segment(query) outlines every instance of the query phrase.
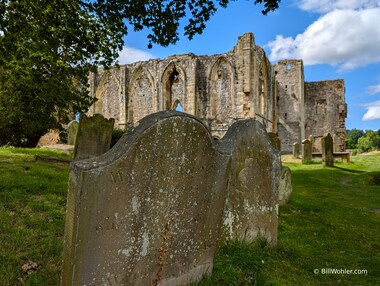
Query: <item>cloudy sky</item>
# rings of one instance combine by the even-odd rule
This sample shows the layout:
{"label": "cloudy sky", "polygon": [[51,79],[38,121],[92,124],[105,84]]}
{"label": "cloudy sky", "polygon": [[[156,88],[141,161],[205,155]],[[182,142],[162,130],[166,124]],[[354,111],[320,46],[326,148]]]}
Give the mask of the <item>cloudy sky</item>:
{"label": "cloudy sky", "polygon": [[220,9],[208,23],[204,33],[195,37],[191,42],[182,37],[178,44],[165,48],[156,45],[151,49],[147,49],[147,33],[143,31],[138,33],[130,32],[125,39],[126,45],[120,55],[120,63],[126,63],[153,58],[164,58],[174,54],[193,53],[199,55],[207,55],[224,53],[232,49],[237,41],[237,37],[247,32],[253,32],[256,44],[263,47],[272,63],[282,59],[303,59],[305,67],[305,81],[311,81],[344,78],[346,87],[346,100],[348,104],[348,116],[346,123],[348,129],[380,129],[380,0],[283,0],[280,4],[280,9],[265,16],[261,15],[260,11],[262,7],[253,5],[253,1],[239,0],[230,4],[227,9]]}

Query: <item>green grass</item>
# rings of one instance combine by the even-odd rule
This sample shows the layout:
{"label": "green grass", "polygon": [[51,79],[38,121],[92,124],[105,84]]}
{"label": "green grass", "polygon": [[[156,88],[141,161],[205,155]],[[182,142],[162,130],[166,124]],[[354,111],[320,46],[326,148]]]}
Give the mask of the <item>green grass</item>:
{"label": "green grass", "polygon": [[[250,244],[231,241],[219,250],[214,262],[213,274],[196,285],[367,285],[380,285],[380,156],[355,156],[351,164],[339,164],[334,168],[324,167],[320,164],[302,165],[298,163],[285,163],[292,169],[293,193],[288,204],[280,208],[278,245],[272,249],[262,239]],[[68,165],[59,163],[48,163],[34,160],[34,155],[41,155],[68,158],[64,153],[38,149],[0,148],[0,286],[31,285],[46,286],[59,285],[61,264],[61,258],[68,174]],[[315,269],[363,269],[368,271],[368,275],[313,274]],[[23,272],[22,266],[31,261],[37,263],[38,268],[29,274]]]}
{"label": "green grass", "polygon": [[[41,149],[0,148],[0,263],[0,285],[59,285],[62,245],[68,174],[68,164],[47,163],[34,160],[34,155],[39,155],[69,158],[65,153]],[[29,274],[23,272],[22,266],[30,262],[37,262],[38,268]]]}
{"label": "green grass", "polygon": [[[333,168],[324,167],[320,164],[304,165],[297,163],[291,163],[283,164],[290,167],[292,171],[293,192],[290,201],[287,205],[280,207],[278,246],[270,248],[261,243],[254,243],[250,245],[243,245],[238,242],[233,242],[221,249],[217,255],[212,276],[204,279],[199,285],[360,285],[380,285],[380,156],[367,157],[363,156],[356,156],[350,164],[338,164]],[[368,270],[368,275],[356,275],[322,274],[323,269],[337,269]]]}

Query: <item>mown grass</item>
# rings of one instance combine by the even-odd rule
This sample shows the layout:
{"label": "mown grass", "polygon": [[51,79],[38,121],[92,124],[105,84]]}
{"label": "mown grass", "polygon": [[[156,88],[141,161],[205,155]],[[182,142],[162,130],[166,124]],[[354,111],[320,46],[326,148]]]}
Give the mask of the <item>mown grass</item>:
{"label": "mown grass", "polygon": [[[70,156],[60,152],[41,149],[0,148],[0,264],[0,285],[39,285],[59,285],[60,274],[62,243],[68,174],[68,164],[48,163],[34,160],[34,155],[40,155],[66,158]],[[22,266],[35,262],[37,267],[31,269],[29,274],[23,271]]]}
{"label": "mown grass", "polygon": [[[292,169],[293,192],[290,201],[287,205],[280,207],[278,245],[272,249],[261,243],[254,243],[249,245],[233,242],[221,249],[217,255],[212,276],[204,279],[199,285],[336,285],[380,285],[380,156],[356,156],[350,164],[338,164],[333,168],[324,167],[320,164],[303,165],[299,163],[284,163]],[[367,275],[322,274],[325,269],[331,269],[364,270],[368,271]],[[232,268],[226,271],[226,266]]]}
{"label": "mown grass", "polygon": [[[288,204],[280,208],[278,245],[271,249],[262,239],[250,244],[231,241],[219,250],[214,262],[213,274],[203,279],[198,285],[380,285],[380,156],[354,156],[352,164],[338,164],[333,168],[327,168],[319,164],[303,165],[299,163],[284,163],[292,169],[293,193]],[[59,285],[60,277],[62,244],[68,175],[68,165],[57,163],[48,163],[34,160],[34,155],[41,155],[68,158],[67,154],[39,149],[0,148],[0,285],[33,285],[44,286]],[[361,269],[369,271],[367,275],[322,275],[322,269]],[[22,266],[33,261],[39,266],[28,273],[23,273]],[[314,274],[316,268],[320,273]]]}

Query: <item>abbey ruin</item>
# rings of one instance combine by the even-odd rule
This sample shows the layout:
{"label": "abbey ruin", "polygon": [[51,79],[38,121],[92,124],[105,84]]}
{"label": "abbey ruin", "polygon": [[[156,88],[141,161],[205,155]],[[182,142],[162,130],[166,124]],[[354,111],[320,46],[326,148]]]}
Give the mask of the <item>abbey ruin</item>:
{"label": "abbey ruin", "polygon": [[242,119],[255,118],[265,125],[267,132],[279,134],[282,152],[291,152],[293,143],[301,144],[302,139],[313,137],[314,151],[320,151],[320,140],[327,131],[334,136],[335,151],[345,151],[345,119],[347,114],[344,81],[340,79],[315,82],[304,82],[303,60],[284,60],[272,65],[267,58],[263,49],[255,44],[253,33],[247,33],[238,38],[238,42],[233,50],[224,54],[205,56],[199,56],[192,54],[174,55],[164,59],[157,59],[125,65],[107,70],[100,70],[95,74],[90,74],[90,94],[98,100],[89,110],[89,115],[99,113],[108,118],[115,118],[115,128],[126,129],[136,125],[139,120],[148,115],[159,111],[176,109],[180,106],[183,112],[196,116],[207,126],[216,140],[222,138],[229,127],[235,122]]}

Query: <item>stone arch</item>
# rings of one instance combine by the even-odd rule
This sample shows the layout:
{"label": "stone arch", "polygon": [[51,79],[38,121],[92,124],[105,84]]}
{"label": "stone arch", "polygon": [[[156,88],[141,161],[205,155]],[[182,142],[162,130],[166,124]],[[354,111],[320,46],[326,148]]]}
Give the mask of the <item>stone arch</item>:
{"label": "stone arch", "polygon": [[151,74],[141,65],[133,72],[131,77],[128,89],[128,104],[127,102],[128,110],[128,124],[132,124],[138,121],[144,117],[156,111],[155,105],[154,88],[154,80]]}
{"label": "stone arch", "polygon": [[[101,76],[95,92],[95,96],[97,100],[94,105],[94,114],[98,113],[103,115],[106,118],[114,118],[116,125],[120,120],[120,105],[122,101],[121,96],[121,89],[120,82],[117,76],[113,71],[113,69],[109,70],[106,70]],[[117,91],[116,96],[115,95],[115,90]]]}
{"label": "stone arch", "polygon": [[183,111],[183,107],[180,101],[180,100],[177,99],[174,103],[172,107],[173,110],[180,111],[182,112]]}
{"label": "stone arch", "polygon": [[267,113],[268,101],[268,68],[266,60],[265,61],[265,57],[260,64],[259,72],[258,89],[257,112],[255,112],[262,116],[266,117]]}
{"label": "stone arch", "polygon": [[211,70],[210,79],[210,83],[211,88],[210,95],[210,103],[208,113],[208,118],[215,119],[221,122],[225,122],[229,117],[233,117],[234,109],[234,75],[233,68],[231,64],[228,60],[221,56],[214,64]]}
{"label": "stone arch", "polygon": [[186,76],[184,70],[173,62],[171,62],[166,68],[163,74],[162,79],[162,86],[161,109],[164,110],[169,110],[175,108],[174,102],[178,101],[182,103],[182,107],[184,112],[186,109]]}

